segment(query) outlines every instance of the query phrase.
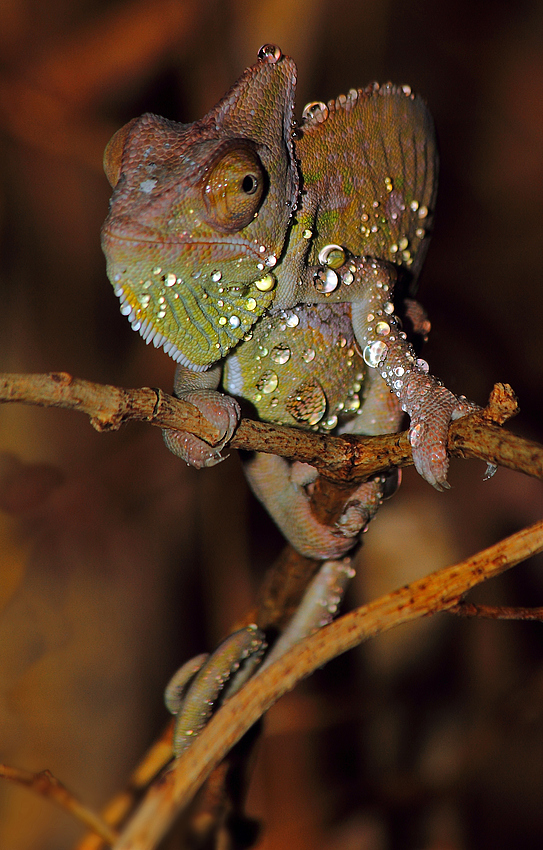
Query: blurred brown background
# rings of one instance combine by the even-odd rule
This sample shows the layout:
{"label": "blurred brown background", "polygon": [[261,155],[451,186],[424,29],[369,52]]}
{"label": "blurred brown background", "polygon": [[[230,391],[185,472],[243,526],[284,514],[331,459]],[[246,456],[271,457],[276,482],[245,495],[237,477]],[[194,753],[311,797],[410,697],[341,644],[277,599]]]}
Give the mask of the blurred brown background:
{"label": "blurred brown background", "polygon": [[[3,371],[66,370],[82,378],[129,386],[172,386],[173,364],[130,331],[106,278],[98,237],[110,190],[100,167],[103,148],[117,127],[148,109],[185,122],[201,116],[254,59],[261,43],[276,42],[299,63],[298,113],[308,100],[324,100],[374,79],[409,83],[428,100],[438,128],[442,166],[435,234],[421,282],[421,298],[434,324],[425,354],[433,370],[451,388],[483,404],[495,379],[512,382],[523,412],[512,428],[542,440],[543,358],[540,324],[543,307],[543,5],[533,0],[441,0],[290,1],[208,0],[0,0],[1,252],[0,352]],[[133,425],[116,434],[98,435],[81,414],[6,405],[0,413],[0,760],[32,771],[48,768],[89,804],[99,807],[115,791],[166,720],[160,694],[170,674],[186,658],[211,646],[250,604],[260,579],[282,542],[269,521],[248,495],[235,456],[213,470],[196,474],[166,452],[158,430]],[[443,615],[390,634],[331,664],[270,711],[249,800],[249,813],[265,821],[262,850],[495,850],[543,846],[543,627],[539,624],[462,621]],[[409,470],[400,493],[381,511],[366,538],[349,604],[353,605],[469,554],[542,515],[541,485],[504,470],[484,484],[479,462],[453,462],[450,493],[436,494]],[[0,847],[6,850],[65,850],[82,832],[68,816],[22,790],[0,785]],[[543,604],[542,561],[533,560],[473,595],[491,604]]]}

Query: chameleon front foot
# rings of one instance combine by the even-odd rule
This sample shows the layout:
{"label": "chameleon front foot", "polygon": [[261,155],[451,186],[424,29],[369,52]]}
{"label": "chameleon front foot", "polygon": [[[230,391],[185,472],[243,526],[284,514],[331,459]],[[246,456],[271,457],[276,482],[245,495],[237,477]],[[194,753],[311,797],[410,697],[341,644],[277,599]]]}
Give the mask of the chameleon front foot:
{"label": "chameleon front foot", "polygon": [[317,471],[308,464],[295,463],[291,464],[282,458],[272,455],[258,453],[245,467],[245,472],[254,492],[263,503],[287,539],[296,550],[307,557],[319,560],[342,558],[356,543],[360,533],[367,525],[382,502],[383,481],[379,478],[362,484],[347,500],[340,518],[333,527],[320,523],[312,513],[308,488],[316,479]]}
{"label": "chameleon front foot", "polygon": [[163,431],[164,440],[168,448],[188,464],[197,468],[209,467],[215,465],[224,459],[221,452],[232,436],[240,419],[240,408],[238,403],[231,397],[210,389],[202,389],[182,393],[177,395],[198,408],[208,421],[223,433],[218,445],[212,446],[190,433],[181,431],[167,430]]}
{"label": "chameleon front foot", "polygon": [[416,358],[412,346],[400,337],[394,344],[387,346],[380,367],[382,376],[400,401],[402,410],[410,416],[409,438],[415,467],[421,476],[438,490],[449,489],[447,478],[449,459],[447,452],[448,427],[451,421],[478,410],[478,406],[461,396],[456,396],[429,373],[426,362]]}

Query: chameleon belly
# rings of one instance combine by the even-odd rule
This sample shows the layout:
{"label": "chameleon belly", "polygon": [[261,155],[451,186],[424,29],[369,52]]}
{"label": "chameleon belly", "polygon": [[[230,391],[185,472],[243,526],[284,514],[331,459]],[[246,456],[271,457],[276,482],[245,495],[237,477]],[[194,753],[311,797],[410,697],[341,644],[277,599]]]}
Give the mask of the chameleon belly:
{"label": "chameleon belly", "polygon": [[[367,369],[357,347],[352,328],[350,304],[312,305],[299,305],[291,309],[276,311],[262,318],[254,327],[251,333],[224,362],[223,386],[228,393],[250,402],[262,420],[327,432],[354,418],[361,407],[361,394]],[[327,379],[321,382],[318,377],[324,375]]]}

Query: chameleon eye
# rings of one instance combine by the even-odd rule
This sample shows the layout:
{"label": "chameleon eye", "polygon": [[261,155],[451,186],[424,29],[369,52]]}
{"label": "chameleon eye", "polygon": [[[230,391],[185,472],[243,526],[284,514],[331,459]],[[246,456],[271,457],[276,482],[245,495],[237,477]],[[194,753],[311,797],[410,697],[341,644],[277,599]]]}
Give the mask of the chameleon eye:
{"label": "chameleon eye", "polygon": [[103,165],[106,176],[111,186],[115,187],[120,177],[122,158],[125,142],[133,125],[138,119],[133,119],[117,131],[110,140],[105,149],[103,159]]}
{"label": "chameleon eye", "polygon": [[248,144],[238,143],[229,147],[212,166],[206,175],[203,187],[203,195],[207,214],[206,219],[220,230],[226,232],[235,232],[244,228],[252,221],[262,202],[267,186],[267,175],[257,154]]}

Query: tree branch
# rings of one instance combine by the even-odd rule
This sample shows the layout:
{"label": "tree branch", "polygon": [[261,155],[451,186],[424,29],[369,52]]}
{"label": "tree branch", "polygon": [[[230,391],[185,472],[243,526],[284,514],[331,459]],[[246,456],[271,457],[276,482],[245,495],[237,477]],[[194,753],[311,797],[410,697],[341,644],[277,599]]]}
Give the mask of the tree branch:
{"label": "tree branch", "polygon": [[[0,374],[0,403],[18,402],[46,407],[61,407],[86,413],[97,431],[117,430],[128,421],[144,421],[161,428],[168,428],[190,431],[215,446],[221,436],[193,405],[152,388],[126,389],[77,379],[64,372],[44,374]],[[233,448],[267,452],[314,465],[330,480],[342,483],[360,480],[393,467],[401,467],[413,464],[407,432],[376,437],[318,434],[295,428],[243,419],[229,445]],[[486,410],[450,423],[448,449],[452,456],[477,458],[543,479],[543,446],[502,430],[493,423],[502,423],[518,411],[513,391],[506,385],[497,383]]]}
{"label": "tree branch", "polygon": [[459,564],[445,568],[382,597],[347,614],[303,640],[260,674],[255,676],[233,697],[225,703],[191,746],[150,789],[142,804],[115,845],[113,850],[153,850],[183,807],[187,805],[211,771],[242,736],[275,701],[323,664],[367,639],[399,625],[458,605],[463,595],[476,585],[503,572],[523,560],[543,550],[543,521],[517,533]]}

